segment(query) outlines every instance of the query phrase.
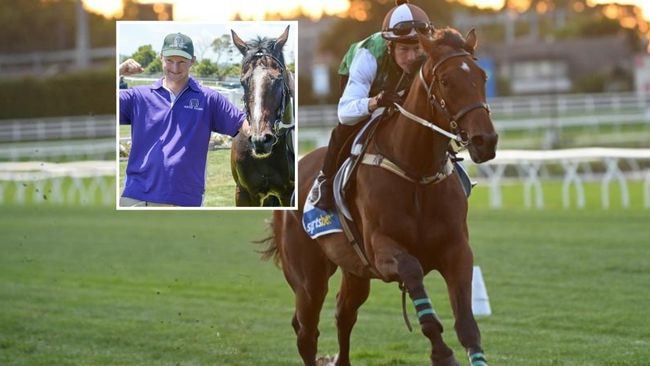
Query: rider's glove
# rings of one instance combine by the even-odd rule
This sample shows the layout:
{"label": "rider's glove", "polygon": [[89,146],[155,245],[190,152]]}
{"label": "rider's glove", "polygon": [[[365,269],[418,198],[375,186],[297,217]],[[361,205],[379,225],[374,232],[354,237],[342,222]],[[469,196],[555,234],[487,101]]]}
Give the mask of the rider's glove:
{"label": "rider's glove", "polygon": [[377,96],[377,106],[382,107],[388,107],[393,106],[394,103],[400,104],[402,103],[402,99],[400,95],[395,92],[385,91],[381,91]]}

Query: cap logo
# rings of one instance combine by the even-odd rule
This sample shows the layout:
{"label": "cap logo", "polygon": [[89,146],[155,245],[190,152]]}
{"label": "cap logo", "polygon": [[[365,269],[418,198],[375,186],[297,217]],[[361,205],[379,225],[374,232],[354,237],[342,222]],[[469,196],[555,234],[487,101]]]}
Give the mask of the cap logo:
{"label": "cap logo", "polygon": [[185,47],[184,41],[183,40],[180,36],[176,36],[173,41],[172,45],[171,46],[175,48],[179,48],[181,49]]}

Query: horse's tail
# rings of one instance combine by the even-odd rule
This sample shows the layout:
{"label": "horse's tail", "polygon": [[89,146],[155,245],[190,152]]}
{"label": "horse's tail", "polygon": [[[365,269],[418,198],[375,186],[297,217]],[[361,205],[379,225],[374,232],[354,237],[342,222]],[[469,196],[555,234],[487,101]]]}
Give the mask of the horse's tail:
{"label": "horse's tail", "polygon": [[266,220],[266,223],[270,232],[268,236],[259,240],[254,241],[254,243],[266,246],[265,248],[258,251],[261,255],[261,259],[265,261],[272,259],[276,266],[280,266],[279,250],[273,229],[273,218]]}

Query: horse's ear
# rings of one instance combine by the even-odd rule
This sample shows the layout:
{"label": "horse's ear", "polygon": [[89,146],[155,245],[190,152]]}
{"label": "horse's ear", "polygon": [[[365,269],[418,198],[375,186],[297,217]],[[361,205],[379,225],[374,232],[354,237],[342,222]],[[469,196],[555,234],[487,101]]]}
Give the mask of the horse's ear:
{"label": "horse's ear", "polygon": [[470,51],[472,55],[476,49],[477,45],[477,39],[476,35],[475,30],[473,27],[468,33],[466,37],[466,46]]}
{"label": "horse's ear", "polygon": [[290,26],[287,26],[283,33],[276,39],[276,42],[274,48],[277,52],[281,51],[288,38],[289,30]]}
{"label": "horse's ear", "polygon": [[244,56],[246,55],[248,51],[248,47],[246,43],[236,34],[234,30],[231,29],[231,33],[234,45],[235,45]]}

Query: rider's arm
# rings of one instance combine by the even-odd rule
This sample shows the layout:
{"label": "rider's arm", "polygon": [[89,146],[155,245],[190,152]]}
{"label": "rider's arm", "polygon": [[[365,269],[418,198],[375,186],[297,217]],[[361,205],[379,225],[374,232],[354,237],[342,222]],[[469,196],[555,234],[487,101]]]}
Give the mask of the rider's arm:
{"label": "rider's arm", "polygon": [[[374,56],[366,49],[360,48],[357,52],[350,66],[349,79],[338,104],[338,116],[340,123],[347,125],[353,125],[370,115],[371,111],[377,107],[370,101],[374,98],[369,98],[370,89],[377,73],[377,62]],[[371,104],[369,109],[369,103]]]}

